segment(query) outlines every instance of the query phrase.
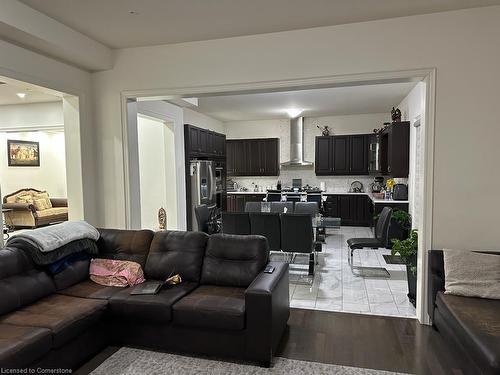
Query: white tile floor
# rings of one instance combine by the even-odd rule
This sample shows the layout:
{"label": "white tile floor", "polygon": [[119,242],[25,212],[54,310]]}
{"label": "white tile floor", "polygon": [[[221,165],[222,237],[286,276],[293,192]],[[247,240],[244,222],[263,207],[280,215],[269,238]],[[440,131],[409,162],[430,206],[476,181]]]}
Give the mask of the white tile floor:
{"label": "white tile floor", "polygon": [[[415,309],[408,300],[407,293],[406,266],[400,265],[386,264],[382,254],[390,254],[390,250],[382,249],[370,249],[356,250],[354,254],[354,264],[371,267],[385,267],[391,275],[390,279],[376,278],[365,278],[353,275],[348,260],[347,239],[353,237],[372,237],[371,229],[362,227],[342,227],[337,230],[328,230],[328,235],[321,254],[319,253],[316,273],[313,280],[303,277],[297,282],[291,282],[290,289],[291,307],[320,310],[406,317],[416,317]],[[304,270],[291,270],[292,279],[307,274],[307,267],[298,265]],[[306,286],[308,280],[313,283]]]}

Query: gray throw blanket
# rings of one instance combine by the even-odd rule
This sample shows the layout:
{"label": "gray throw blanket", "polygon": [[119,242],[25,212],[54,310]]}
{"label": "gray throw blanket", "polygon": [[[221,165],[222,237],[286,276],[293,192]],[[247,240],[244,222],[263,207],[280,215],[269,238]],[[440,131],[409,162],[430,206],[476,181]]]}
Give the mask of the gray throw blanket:
{"label": "gray throw blanket", "polygon": [[69,243],[77,240],[86,239],[97,241],[100,235],[97,229],[84,221],[70,221],[55,225],[36,229],[29,231],[23,232],[18,235],[11,237],[7,243],[7,247],[13,245],[14,241],[21,241],[25,243],[29,243],[32,247],[43,253],[47,253],[55,250]]}
{"label": "gray throw blanket", "polygon": [[71,255],[84,252],[90,255],[90,256],[98,254],[98,248],[95,241],[88,239],[82,239],[73,241],[64,245],[59,248],[49,252],[42,252],[31,243],[18,236],[14,236],[9,242],[9,246],[17,247],[27,253],[36,265],[43,266],[49,265]]}

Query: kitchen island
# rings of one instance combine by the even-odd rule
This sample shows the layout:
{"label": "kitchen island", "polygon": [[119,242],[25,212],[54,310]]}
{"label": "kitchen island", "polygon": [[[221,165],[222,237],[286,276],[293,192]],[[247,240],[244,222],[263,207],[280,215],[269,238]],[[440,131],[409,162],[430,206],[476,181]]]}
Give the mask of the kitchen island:
{"label": "kitchen island", "polygon": [[[338,217],[342,219],[342,225],[347,226],[368,226],[373,227],[376,220],[374,219],[382,210],[386,206],[408,212],[409,200],[377,199],[370,193],[358,193],[330,190],[323,193],[323,210],[325,216]],[[247,202],[261,202],[265,200],[267,192],[241,191],[227,191],[227,210],[231,212],[243,212]],[[306,192],[300,192],[305,200]]]}

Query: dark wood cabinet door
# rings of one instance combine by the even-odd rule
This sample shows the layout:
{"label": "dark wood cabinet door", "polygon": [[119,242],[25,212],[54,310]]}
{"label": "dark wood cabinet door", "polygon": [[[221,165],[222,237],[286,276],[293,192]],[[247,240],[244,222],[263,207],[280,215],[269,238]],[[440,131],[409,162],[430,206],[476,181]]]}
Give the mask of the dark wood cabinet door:
{"label": "dark wood cabinet door", "polygon": [[208,130],[204,129],[199,129],[199,149],[201,153],[208,154],[210,151],[210,134]]}
{"label": "dark wood cabinet door", "polygon": [[351,225],[352,223],[351,201],[351,199],[349,195],[342,195],[340,196],[339,197],[339,211],[342,225]]}
{"label": "dark wood cabinet door", "polygon": [[338,175],[346,175],[350,174],[350,140],[349,136],[333,136],[333,174]]}
{"label": "dark wood cabinet door", "polygon": [[363,175],[368,174],[368,169],[367,136],[363,135],[349,135],[350,141],[349,156],[350,162],[349,173],[355,175]]}
{"label": "dark wood cabinet door", "polygon": [[247,174],[251,176],[257,176],[262,174],[261,150],[260,141],[251,139],[253,140],[247,140],[244,142],[247,151],[246,160],[248,164]]}
{"label": "dark wood cabinet door", "polygon": [[226,167],[227,175],[230,176],[234,176],[235,174],[235,154],[234,156],[235,142],[233,141],[227,141],[226,144]]}
{"label": "dark wood cabinet door", "polygon": [[221,156],[225,156],[226,154],[226,139],[225,135],[217,133],[215,133],[215,138],[214,136],[215,142],[215,151],[216,155]]}
{"label": "dark wood cabinet door", "polygon": [[201,151],[200,147],[199,138],[199,129],[191,126],[189,126],[188,131],[188,138],[189,152],[195,154],[199,153]]}
{"label": "dark wood cabinet door", "polygon": [[260,157],[261,167],[261,175],[268,176],[279,176],[279,139],[267,139],[259,142]]}
{"label": "dark wood cabinet door", "polygon": [[248,153],[247,148],[247,144],[242,140],[227,140],[225,145],[226,151],[226,160],[227,176],[244,176],[248,175],[248,166],[247,155]]}
{"label": "dark wood cabinet door", "polygon": [[332,137],[328,136],[320,136],[315,138],[315,171],[316,175],[328,175],[332,173]]}

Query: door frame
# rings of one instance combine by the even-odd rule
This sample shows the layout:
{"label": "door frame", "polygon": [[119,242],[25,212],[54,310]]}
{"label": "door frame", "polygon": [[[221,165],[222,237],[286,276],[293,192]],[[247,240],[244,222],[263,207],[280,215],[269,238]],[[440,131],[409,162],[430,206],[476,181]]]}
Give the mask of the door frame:
{"label": "door frame", "polygon": [[[418,278],[417,283],[417,291],[418,295],[416,311],[419,322],[428,325],[430,321],[427,311],[427,297],[428,251],[432,246],[433,190],[434,182],[435,108],[436,68],[417,68],[409,70],[389,71],[314,77],[296,79],[253,82],[245,82],[230,84],[200,86],[196,87],[169,87],[157,89],[126,90],[121,92],[122,123],[125,200],[125,214],[127,226],[130,220],[130,201],[129,188],[130,184],[128,166],[127,108],[126,104],[129,99],[145,98],[159,100],[167,100],[182,97],[192,97],[239,94],[304,89],[355,86],[405,82],[424,82],[425,89],[424,144],[424,161],[423,204],[422,223],[419,232],[419,251],[417,265]],[[175,139],[180,141],[184,137],[180,137]]]}
{"label": "door frame", "polygon": [[[95,186],[84,183],[84,171],[90,168],[83,166],[82,149],[82,138],[88,138],[88,134],[82,136],[82,124],[90,123],[90,101],[87,92],[81,88],[62,84],[53,80],[49,80],[6,68],[0,66],[0,76],[4,82],[15,84],[21,82],[28,86],[33,87],[61,98],[63,113],[63,124],[65,140],[66,184],[69,220],[86,220],[90,222],[96,220],[97,203],[94,198]],[[91,210],[93,217],[88,216]]]}

